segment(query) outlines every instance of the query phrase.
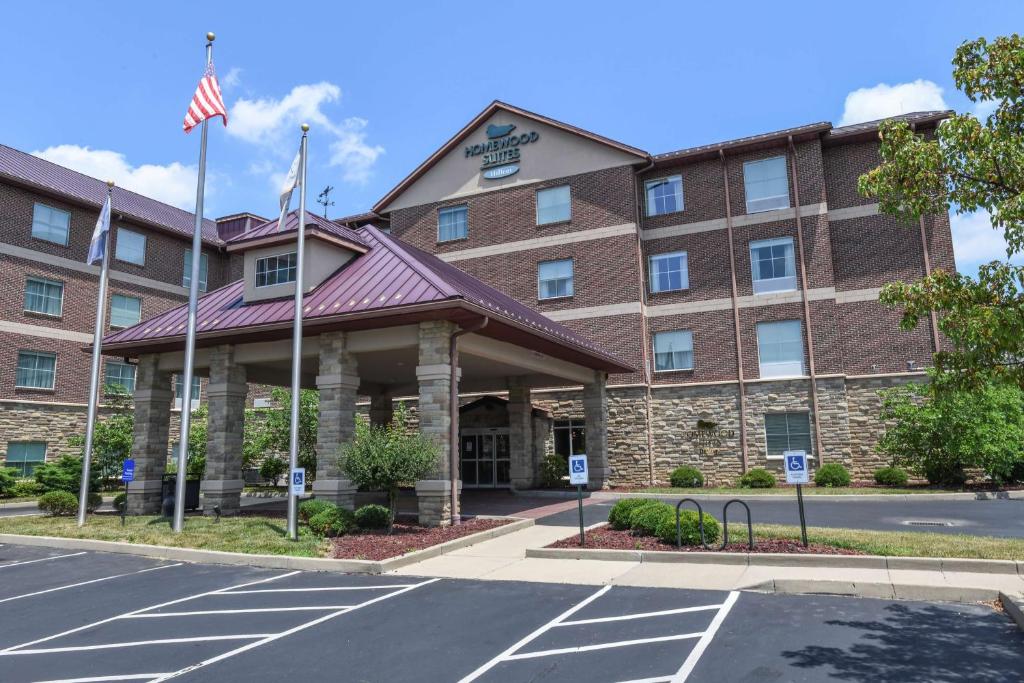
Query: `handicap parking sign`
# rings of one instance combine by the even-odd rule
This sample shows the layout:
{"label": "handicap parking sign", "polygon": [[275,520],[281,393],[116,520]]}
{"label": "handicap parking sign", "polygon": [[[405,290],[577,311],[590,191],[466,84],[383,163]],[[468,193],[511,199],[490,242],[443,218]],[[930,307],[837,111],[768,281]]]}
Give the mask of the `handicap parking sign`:
{"label": "handicap parking sign", "polygon": [[126,459],[123,463],[123,467],[121,479],[124,482],[130,482],[134,480],[135,462],[133,459]]}
{"label": "handicap parking sign", "polygon": [[807,468],[807,459],[806,452],[801,450],[784,451],[784,460],[787,484],[805,484],[809,482],[809,478]]}
{"label": "handicap parking sign", "polygon": [[290,483],[291,487],[291,493],[298,496],[305,494],[305,468],[294,468],[291,473]]}
{"label": "handicap parking sign", "polygon": [[589,478],[587,460],[586,455],[573,455],[569,457],[570,485],[583,485],[587,484]]}

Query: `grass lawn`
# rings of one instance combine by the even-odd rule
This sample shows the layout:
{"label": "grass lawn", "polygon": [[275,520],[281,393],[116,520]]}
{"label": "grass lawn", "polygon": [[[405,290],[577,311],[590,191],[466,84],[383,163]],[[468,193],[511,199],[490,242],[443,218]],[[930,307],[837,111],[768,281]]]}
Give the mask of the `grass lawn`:
{"label": "grass lawn", "polygon": [[[796,489],[792,486],[776,486],[775,488],[764,489],[729,487],[682,488],[662,487],[651,487],[628,490],[632,493],[707,495],[711,494],[744,496],[761,495],[796,495]],[[849,495],[900,495],[915,494],[919,495],[968,492],[973,493],[980,491],[947,490],[919,487],[914,488],[880,487],[841,487],[835,488],[806,485],[803,490],[804,495],[844,496]],[[613,489],[612,492],[628,492],[625,490],[617,491]]]}
{"label": "grass lawn", "polygon": [[299,539],[294,542],[287,538],[285,519],[253,516],[225,517],[217,524],[211,517],[186,516],[184,532],[177,534],[173,533],[167,521],[157,516],[127,516],[124,528],[118,515],[90,515],[86,527],[78,528],[75,517],[51,517],[35,516],[0,518],[0,533],[92,539],[257,554],[288,555],[308,557],[325,557],[330,549],[330,543],[314,535],[304,526],[299,527]]}
{"label": "grass lawn", "polygon": [[[1016,539],[921,532],[896,532],[818,528],[811,527],[807,529],[809,542],[856,550],[870,555],[1013,560],[1024,560],[1024,539]],[[755,539],[772,537],[777,538],[800,539],[800,530],[798,526],[766,525],[754,524]],[[730,526],[730,541],[746,541],[746,528],[739,524],[735,529]]]}

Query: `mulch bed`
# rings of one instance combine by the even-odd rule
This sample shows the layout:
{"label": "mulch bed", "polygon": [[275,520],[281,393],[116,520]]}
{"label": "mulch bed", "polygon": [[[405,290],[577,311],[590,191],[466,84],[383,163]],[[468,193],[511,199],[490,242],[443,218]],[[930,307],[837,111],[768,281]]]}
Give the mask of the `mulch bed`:
{"label": "mulch bed", "polygon": [[[628,530],[615,530],[608,527],[600,527],[586,532],[584,548],[595,549],[668,551],[685,552],[707,552],[700,546],[685,546],[678,548],[673,544],[665,544],[656,537],[646,536],[635,536]],[[846,555],[863,555],[859,551],[818,544],[811,544],[806,548],[798,541],[790,539],[759,539],[755,534],[753,551],[749,550],[746,542],[730,543],[723,552],[784,553]],[[580,548],[578,535],[574,535],[546,546],[552,548]],[[712,547],[711,552],[718,552],[719,548],[717,544]],[[730,540],[737,538],[730,533]]]}
{"label": "mulch bed", "polygon": [[494,519],[471,519],[453,527],[425,527],[413,524],[395,523],[391,535],[383,531],[362,531],[331,539],[333,547],[330,557],[337,559],[383,560],[398,556],[497,527],[510,523],[512,520]]}

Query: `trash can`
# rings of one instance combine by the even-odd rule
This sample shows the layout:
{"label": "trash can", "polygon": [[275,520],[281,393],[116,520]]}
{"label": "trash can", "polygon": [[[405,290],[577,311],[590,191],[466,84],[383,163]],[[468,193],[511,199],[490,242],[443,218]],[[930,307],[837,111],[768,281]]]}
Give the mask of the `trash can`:
{"label": "trash can", "polygon": [[[200,478],[186,475],[185,490],[185,504],[184,506],[186,510],[195,510],[199,508],[200,494]],[[162,479],[162,486],[161,501],[169,497],[173,499],[175,495],[176,483],[176,474],[165,474]]]}

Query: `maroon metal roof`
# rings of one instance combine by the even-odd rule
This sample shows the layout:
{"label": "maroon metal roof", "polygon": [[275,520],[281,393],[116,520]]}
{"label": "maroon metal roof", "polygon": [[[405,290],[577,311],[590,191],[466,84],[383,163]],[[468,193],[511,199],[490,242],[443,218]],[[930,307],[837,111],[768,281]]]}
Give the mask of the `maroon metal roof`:
{"label": "maroon metal roof", "polygon": [[[278,218],[267,220],[251,229],[228,240],[228,245],[236,245],[256,240],[297,232],[299,221],[299,213],[297,209],[287,214],[282,228],[278,231]],[[344,241],[365,247],[368,246],[360,235],[354,230],[314,214],[306,210],[306,231],[319,231],[336,237]]]}
{"label": "maroon metal roof", "polygon": [[[341,322],[371,312],[399,316],[424,305],[451,303],[450,308],[472,308],[498,322],[598,361],[600,366],[616,372],[633,371],[630,367],[590,341],[434,256],[410,246],[372,226],[367,226],[353,232],[369,250],[353,259],[304,297],[304,324],[312,327]],[[293,298],[287,298],[249,303],[243,301],[244,281],[237,281],[200,297],[197,315],[197,338],[230,334],[236,341],[245,341],[243,334],[273,328],[289,328],[293,317]],[[104,352],[121,354],[125,351],[152,349],[184,338],[187,320],[187,306],[183,305],[133,326],[107,335],[103,340]]]}
{"label": "maroon metal roof", "polygon": [[[99,180],[13,148],[0,144],[0,176],[92,206],[98,211],[106,197],[107,187],[105,180]],[[192,236],[194,229],[194,213],[174,207],[125,189],[115,186],[112,195],[113,212],[188,238]],[[215,221],[204,218],[202,230],[203,242],[220,246],[224,243],[218,235]]]}

